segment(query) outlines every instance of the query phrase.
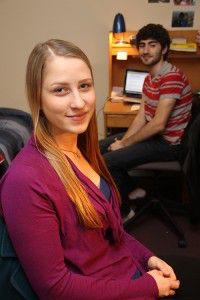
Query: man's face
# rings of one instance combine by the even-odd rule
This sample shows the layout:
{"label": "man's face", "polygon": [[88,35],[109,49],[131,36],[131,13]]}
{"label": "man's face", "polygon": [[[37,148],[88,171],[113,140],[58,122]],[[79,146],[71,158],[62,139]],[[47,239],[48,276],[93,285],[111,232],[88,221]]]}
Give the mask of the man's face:
{"label": "man's face", "polygon": [[160,62],[162,59],[163,61],[163,56],[166,52],[166,49],[162,49],[161,44],[157,41],[153,39],[148,39],[146,40],[141,40],[138,47],[139,55],[144,65],[149,66],[153,66]]}

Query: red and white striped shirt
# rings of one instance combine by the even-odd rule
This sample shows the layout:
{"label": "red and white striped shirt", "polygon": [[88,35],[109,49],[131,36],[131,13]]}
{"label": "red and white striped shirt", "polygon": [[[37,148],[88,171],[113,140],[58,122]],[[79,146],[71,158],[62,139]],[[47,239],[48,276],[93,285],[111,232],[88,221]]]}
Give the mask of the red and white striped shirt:
{"label": "red and white striped shirt", "polygon": [[152,78],[150,74],[146,77],[144,82],[143,89],[143,94],[145,105],[145,117],[147,122],[151,121],[154,117],[156,110],[159,101],[164,101],[170,99],[176,99],[176,102],[172,112],[169,118],[165,129],[162,134],[163,138],[171,144],[175,145],[180,144],[182,136],[190,118],[192,101],[192,95],[191,88],[188,81],[187,77],[176,67],[165,61],[160,71],[156,76]]}

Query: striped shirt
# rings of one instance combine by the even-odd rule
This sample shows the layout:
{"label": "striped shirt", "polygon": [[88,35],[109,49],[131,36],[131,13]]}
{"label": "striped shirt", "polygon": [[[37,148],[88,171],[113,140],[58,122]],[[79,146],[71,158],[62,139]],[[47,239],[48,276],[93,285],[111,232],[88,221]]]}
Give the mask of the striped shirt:
{"label": "striped shirt", "polygon": [[187,77],[176,67],[165,61],[160,71],[152,78],[150,74],[146,77],[144,82],[143,89],[143,94],[145,105],[145,117],[147,122],[151,121],[154,117],[159,100],[160,101],[164,99],[164,101],[168,99],[176,99],[176,102],[172,112],[169,118],[165,129],[162,135],[165,140],[171,144],[175,145],[180,144],[182,136],[190,118],[191,109],[192,101],[192,95],[191,88],[188,81]]}

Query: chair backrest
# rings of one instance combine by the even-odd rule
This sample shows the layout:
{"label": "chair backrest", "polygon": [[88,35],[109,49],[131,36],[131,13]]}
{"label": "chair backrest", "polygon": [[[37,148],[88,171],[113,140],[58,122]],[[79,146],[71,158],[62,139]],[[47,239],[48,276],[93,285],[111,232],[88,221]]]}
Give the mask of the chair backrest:
{"label": "chair backrest", "polygon": [[191,222],[196,223],[200,222],[200,200],[199,202],[200,196],[200,174],[199,169],[200,171],[200,114],[198,114],[192,124],[189,130],[188,137],[188,144],[187,142],[188,149],[185,161],[183,167],[183,168],[187,182],[191,200]]}
{"label": "chair backrest", "polygon": [[12,160],[25,144],[29,138],[31,134],[33,126],[32,125],[32,120],[30,114],[21,110],[9,108],[0,108],[0,154],[4,154],[5,160],[4,165],[1,167],[7,168]]}
{"label": "chair backrest", "polygon": [[194,131],[192,126],[196,119],[197,118],[199,117],[200,113],[200,98],[198,95],[194,95],[193,97],[191,113],[191,117],[189,122],[185,130],[183,138],[182,138],[180,155],[179,160],[181,164],[182,165],[183,165],[187,156],[189,150],[190,144],[189,140],[190,140],[191,133]]}
{"label": "chair backrest", "polygon": [[9,299],[18,300],[37,300],[38,298],[33,291],[27,278],[21,266],[16,254],[9,237],[4,220],[1,215],[0,217],[0,274],[0,295],[1,299],[6,300],[11,300]]}

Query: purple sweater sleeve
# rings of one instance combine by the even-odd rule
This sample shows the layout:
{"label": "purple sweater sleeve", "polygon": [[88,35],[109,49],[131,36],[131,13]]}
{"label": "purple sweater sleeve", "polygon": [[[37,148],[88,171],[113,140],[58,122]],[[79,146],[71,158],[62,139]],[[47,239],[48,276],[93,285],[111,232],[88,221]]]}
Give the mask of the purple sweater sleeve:
{"label": "purple sweater sleeve", "polygon": [[145,271],[148,271],[148,261],[150,257],[156,255],[148,249],[142,244],[138,241],[132,236],[131,236],[127,233],[125,233],[126,238],[125,239],[127,247],[129,248],[132,254],[140,263]]}
{"label": "purple sweater sleeve", "polygon": [[9,178],[1,190],[2,207],[8,230],[10,236],[17,254],[27,276],[34,290],[41,300],[63,300],[72,299],[86,300],[90,299],[101,300],[156,299],[157,291],[156,283],[150,275],[146,274],[134,281],[120,280],[116,278],[116,280],[100,280],[90,276],[85,276],[71,272],[68,267],[64,259],[62,244],[60,238],[60,226],[54,205],[42,189],[42,183],[34,182],[28,172],[23,177],[19,174],[17,178]]}

